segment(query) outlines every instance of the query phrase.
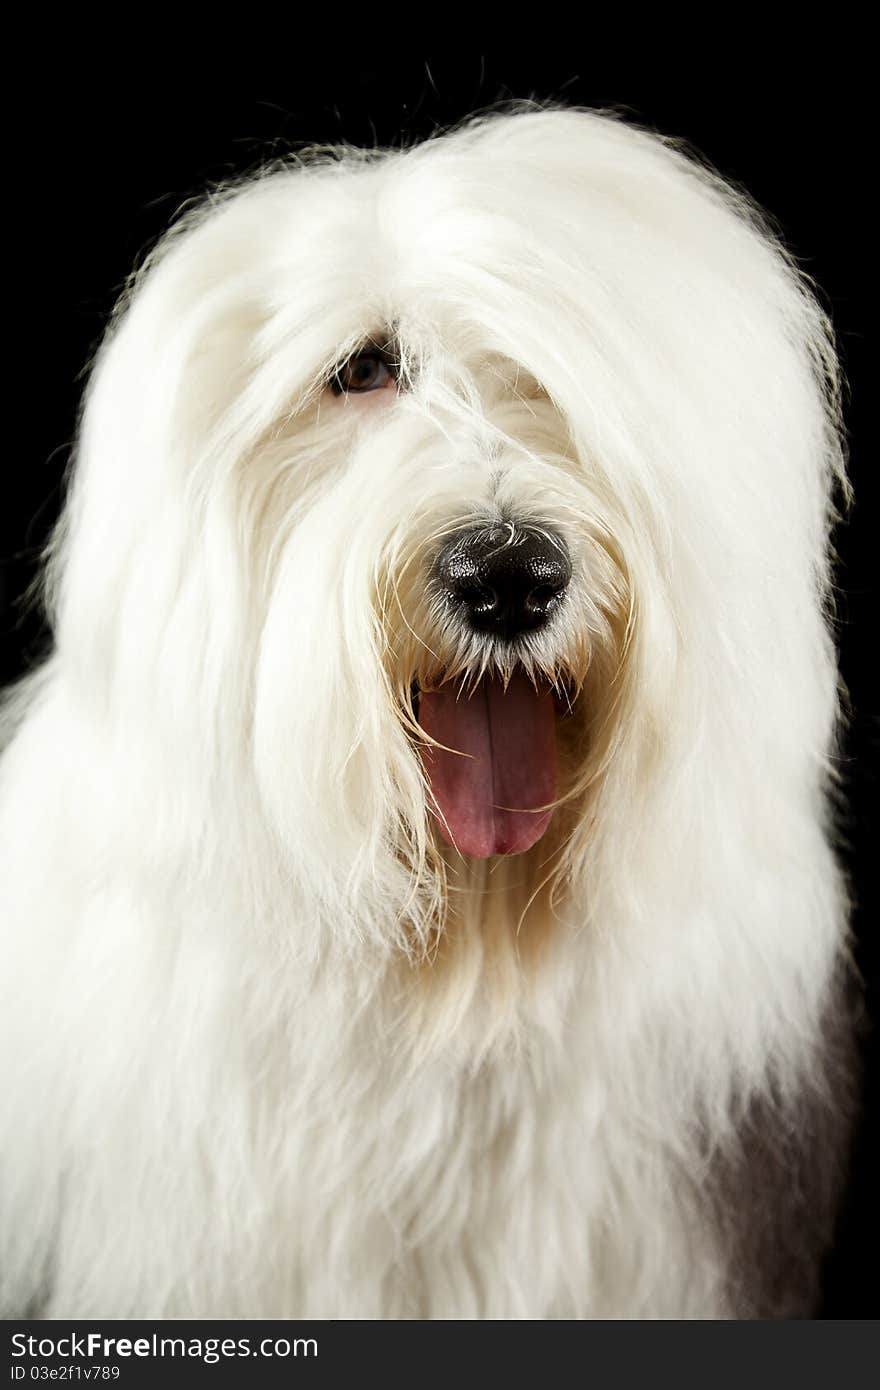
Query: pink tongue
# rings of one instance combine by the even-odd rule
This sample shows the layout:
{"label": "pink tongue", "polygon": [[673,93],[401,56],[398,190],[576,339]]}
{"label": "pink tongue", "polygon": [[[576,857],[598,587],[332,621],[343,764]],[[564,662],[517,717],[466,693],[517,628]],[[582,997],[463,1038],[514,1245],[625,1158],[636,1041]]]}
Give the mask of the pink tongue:
{"label": "pink tongue", "polygon": [[461,852],[480,858],[526,851],[541,838],[552,817],[552,810],[537,810],[553,800],[556,793],[556,752],[554,703],[550,692],[538,693],[524,674],[516,673],[505,690],[499,679],[483,680],[469,699],[456,699],[454,683],[420,695],[419,722],[427,734],[445,747],[425,747],[421,754],[437,809],[439,826],[445,839]]}

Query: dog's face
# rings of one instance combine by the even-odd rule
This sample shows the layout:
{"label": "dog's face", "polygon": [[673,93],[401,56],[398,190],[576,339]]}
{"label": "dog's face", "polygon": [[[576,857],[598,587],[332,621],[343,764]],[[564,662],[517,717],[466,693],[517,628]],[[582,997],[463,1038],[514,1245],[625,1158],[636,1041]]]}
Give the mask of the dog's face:
{"label": "dog's face", "polygon": [[[625,659],[634,607],[612,499],[580,453],[565,416],[529,365],[475,334],[474,325],[450,310],[451,294],[442,313],[425,327],[407,321],[405,308],[351,349],[347,346],[262,461],[271,498],[259,507],[277,547],[277,568],[267,582],[269,603],[257,688],[257,749],[268,799],[276,797],[280,695],[295,685],[295,653],[313,652],[308,692],[296,691],[300,712],[307,703],[315,750],[342,746],[336,794],[368,808],[374,824],[356,831],[355,860],[381,827],[385,850],[416,879],[467,878],[469,860],[530,855],[515,876],[531,896],[541,882],[554,883],[568,847],[585,828],[585,807],[608,759],[627,682]],[[274,807],[283,825],[291,803],[286,785]],[[324,449],[326,475],[315,474]]]}
{"label": "dog's face", "polygon": [[[579,719],[580,741],[561,737],[561,723],[583,714],[581,699],[588,674],[594,699],[622,669],[622,644],[630,594],[610,529],[577,456],[564,420],[537,381],[519,364],[483,357],[472,363],[441,352],[404,378],[401,364],[411,356],[388,343],[360,347],[335,375],[329,387],[338,409],[354,417],[371,450],[386,448],[399,465],[380,504],[390,525],[377,575],[380,651],[392,695],[418,750],[427,781],[427,808],[443,840],[460,854],[481,858],[526,852],[543,839],[558,799],[583,788],[583,752],[598,741],[595,727],[589,740]],[[416,437],[397,445],[395,414],[401,414]]]}
{"label": "dog's face", "polygon": [[[821,353],[821,328],[783,261],[729,193],[657,139],[595,114],[552,112],[496,119],[387,158],[318,159],[256,179],[183,222],[146,267],[97,364],[85,412],[77,478],[57,564],[59,638],[70,668],[114,716],[132,768],[133,797],[170,798],[156,825],[214,818],[250,838],[264,821],[291,882],[342,936],[426,946],[475,884],[494,886],[514,926],[599,866],[589,896],[612,885],[610,866],[633,854],[632,826],[649,823],[652,789],[672,786],[712,742],[748,759],[750,721],[778,722],[780,747],[794,718],[762,659],[785,630],[792,597],[812,587],[826,519],[814,441],[826,430],[809,362],[788,345],[798,335]],[[156,768],[174,766],[174,783],[159,787]]]}
{"label": "dog's face", "polygon": [[621,675],[622,641],[631,599],[610,519],[578,458],[563,416],[521,364],[484,355],[471,362],[440,346],[403,372],[413,355],[388,338],[380,348],[374,339],[356,350],[334,373],[315,408],[324,423],[348,430],[344,487],[364,489],[356,504],[355,532],[369,512],[377,537],[365,592],[378,663],[387,678],[389,694],[420,754],[428,785],[427,808],[443,840],[462,854],[478,857],[525,852],[543,838],[564,783],[570,794],[581,768],[559,766],[557,724],[576,716],[589,672],[592,691]]}

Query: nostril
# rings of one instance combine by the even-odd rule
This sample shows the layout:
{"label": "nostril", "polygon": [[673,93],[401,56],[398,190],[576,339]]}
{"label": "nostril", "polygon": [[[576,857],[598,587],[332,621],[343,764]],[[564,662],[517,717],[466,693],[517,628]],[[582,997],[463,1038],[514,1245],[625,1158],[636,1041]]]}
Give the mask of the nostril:
{"label": "nostril", "polygon": [[465,604],[476,607],[487,607],[497,603],[497,596],[491,587],[474,580],[460,582],[456,587],[456,596]]}
{"label": "nostril", "polygon": [[529,588],[526,598],[526,603],[530,610],[547,613],[557,600],[566,592],[571,575],[570,568],[565,568],[560,565],[552,576],[543,576],[541,582]]}
{"label": "nostril", "polygon": [[529,594],[529,600],[538,603],[547,603],[559,594],[566,586],[567,581],[561,580],[559,582],[553,583],[544,583],[532,589]]}

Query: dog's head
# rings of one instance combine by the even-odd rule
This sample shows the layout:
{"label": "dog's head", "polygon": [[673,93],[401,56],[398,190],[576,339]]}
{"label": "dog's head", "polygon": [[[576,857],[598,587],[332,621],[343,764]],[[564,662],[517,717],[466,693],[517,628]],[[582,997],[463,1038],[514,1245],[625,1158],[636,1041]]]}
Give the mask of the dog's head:
{"label": "dog's head", "polygon": [[[820,710],[793,710],[772,675],[773,661],[800,661],[790,622],[813,623],[811,595],[824,578],[827,477],[838,456],[822,378],[832,360],[821,315],[777,245],[742,199],[668,143],[595,112],[535,111],[490,118],[401,153],[316,152],[221,192],[179,222],[136,278],[99,356],[86,403],[75,484],[55,557],[59,654],[84,696],[112,718],[133,762],[131,797],[154,798],[156,826],[207,820],[233,827],[263,816],[290,875],[332,923],[423,948],[455,905],[455,884],[518,886],[516,922],[532,902],[593,874],[591,892],[610,890],[614,864],[656,852],[664,837],[639,838],[648,817],[670,815],[672,788],[710,756],[760,760],[764,744]],[[665,831],[666,854],[695,827],[684,818]],[[682,802],[691,818],[711,814],[709,793]]]}

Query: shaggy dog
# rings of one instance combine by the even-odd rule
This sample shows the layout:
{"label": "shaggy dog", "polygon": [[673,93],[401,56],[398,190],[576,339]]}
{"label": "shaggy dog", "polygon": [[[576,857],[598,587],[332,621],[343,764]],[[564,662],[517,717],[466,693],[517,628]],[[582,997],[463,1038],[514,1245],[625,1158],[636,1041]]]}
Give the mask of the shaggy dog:
{"label": "shaggy dog", "polygon": [[2,1305],[48,1318],[702,1318],[799,1316],[813,1310],[844,1160],[848,1083],[846,895],[830,843],[828,784],[838,710],[835,654],[826,618],[833,494],[844,491],[833,344],[816,299],[753,206],[672,143],[600,113],[545,108],[492,115],[401,153],[317,150],[214,194],[176,224],[132,281],[97,357],[85,399],[71,488],[46,571],[55,650],[7,703],[0,795],[2,938]]}

